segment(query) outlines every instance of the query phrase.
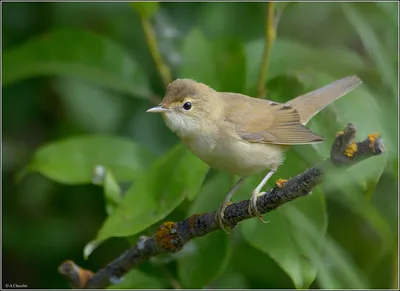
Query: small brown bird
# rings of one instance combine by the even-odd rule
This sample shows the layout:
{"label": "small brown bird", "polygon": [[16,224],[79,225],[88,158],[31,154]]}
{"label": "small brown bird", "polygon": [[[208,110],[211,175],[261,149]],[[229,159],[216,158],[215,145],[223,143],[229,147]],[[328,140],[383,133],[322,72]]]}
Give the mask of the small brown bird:
{"label": "small brown bird", "polygon": [[360,85],[362,81],[356,76],[349,76],[316,90],[297,97],[284,104],[235,93],[218,92],[206,85],[190,79],[178,79],[169,84],[164,98],[159,106],[151,108],[147,112],[161,113],[167,126],[180,137],[182,141],[194,154],[211,167],[217,170],[221,170],[241,177],[225,198],[216,215],[216,220],[224,231],[223,214],[232,196],[247,176],[269,169],[268,173],[252,193],[249,205],[249,212],[261,217],[256,205],[257,198],[268,180],[284,161],[284,153],[290,145],[310,144],[323,141],[322,137],[308,129],[305,125],[312,117],[331,103]]}

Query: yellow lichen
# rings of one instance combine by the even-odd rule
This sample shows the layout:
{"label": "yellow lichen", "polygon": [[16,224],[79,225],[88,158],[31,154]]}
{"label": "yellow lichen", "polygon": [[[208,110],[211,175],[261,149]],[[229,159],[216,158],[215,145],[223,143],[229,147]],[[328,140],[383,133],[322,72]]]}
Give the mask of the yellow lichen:
{"label": "yellow lichen", "polygon": [[374,149],[374,147],[376,140],[380,135],[377,133],[373,133],[375,134],[369,134],[368,136],[369,142],[369,146],[373,151]]}
{"label": "yellow lichen", "polygon": [[283,179],[280,179],[276,180],[275,184],[278,188],[282,188],[287,182],[289,180]]}
{"label": "yellow lichen", "polygon": [[336,133],[336,137],[340,136],[340,135],[344,134],[344,131],[340,131]]}
{"label": "yellow lichen", "polygon": [[178,238],[177,234],[176,225],[174,222],[165,222],[160,226],[156,232],[155,237],[157,244],[161,246],[165,249],[171,252],[175,252],[179,249],[178,242]]}
{"label": "yellow lichen", "polygon": [[345,155],[348,157],[353,157],[355,153],[356,153],[358,149],[357,144],[358,143],[354,142],[351,144],[345,149],[344,154]]}

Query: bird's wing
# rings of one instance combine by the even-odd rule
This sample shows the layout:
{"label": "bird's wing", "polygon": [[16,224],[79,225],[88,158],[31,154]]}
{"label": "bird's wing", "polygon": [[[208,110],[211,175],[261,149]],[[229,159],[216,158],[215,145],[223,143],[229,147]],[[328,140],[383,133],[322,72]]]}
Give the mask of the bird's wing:
{"label": "bird's wing", "polygon": [[312,132],[308,128],[301,124],[300,116],[297,110],[290,105],[277,103],[266,100],[248,97],[240,94],[226,93],[222,93],[228,102],[225,112],[225,119],[235,126],[236,131],[241,138],[249,142],[258,143],[264,143],[288,145],[313,143],[323,141],[322,137]]}

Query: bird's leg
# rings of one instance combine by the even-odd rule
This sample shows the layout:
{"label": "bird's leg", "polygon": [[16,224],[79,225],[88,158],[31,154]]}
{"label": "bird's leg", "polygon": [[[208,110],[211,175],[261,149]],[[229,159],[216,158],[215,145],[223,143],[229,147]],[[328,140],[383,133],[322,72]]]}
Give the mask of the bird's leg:
{"label": "bird's leg", "polygon": [[250,214],[254,214],[258,216],[259,220],[263,222],[264,223],[268,223],[268,222],[263,220],[262,217],[262,216],[259,212],[256,205],[258,196],[265,194],[265,192],[260,192],[265,185],[269,179],[274,173],[275,172],[274,170],[270,170],[260,183],[253,191],[249,202],[249,206],[248,210]]}
{"label": "bird's leg", "polygon": [[229,205],[231,197],[232,197],[239,187],[244,181],[246,177],[243,177],[239,179],[233,187],[228,193],[225,197],[223,202],[220,206],[216,213],[216,214],[215,218],[222,230],[228,234],[230,234],[224,227],[224,212],[227,206]]}

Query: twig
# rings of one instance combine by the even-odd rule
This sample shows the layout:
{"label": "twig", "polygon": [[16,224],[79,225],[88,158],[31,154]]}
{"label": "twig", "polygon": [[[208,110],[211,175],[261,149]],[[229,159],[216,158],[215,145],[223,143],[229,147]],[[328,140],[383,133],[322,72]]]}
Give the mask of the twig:
{"label": "twig", "polygon": [[265,83],[267,75],[270,56],[272,48],[276,38],[277,30],[279,22],[285,7],[289,3],[278,3],[281,4],[279,9],[275,6],[273,1],[269,1],[266,5],[266,11],[265,34],[265,48],[263,53],[257,89],[257,96],[260,98],[265,98],[267,93],[265,86]]}
{"label": "twig", "polygon": [[259,75],[257,96],[260,98],[265,98],[266,92],[264,84],[266,79],[269,60],[270,55],[273,44],[276,37],[276,28],[274,18],[274,3],[271,1],[266,3],[266,12],[265,35],[265,47],[262,58],[262,62]]}
{"label": "twig", "polygon": [[149,19],[142,15],[140,15],[141,23],[144,31],[146,42],[148,46],[151,55],[156,65],[158,71],[163,81],[165,88],[172,80],[172,75],[169,67],[165,63],[158,49],[157,41],[156,39],[156,35],[153,29]]}
{"label": "twig", "polygon": [[[180,251],[187,242],[194,238],[204,236],[214,231],[221,230],[215,219],[215,211],[203,214],[195,214],[181,222],[163,222],[152,237],[141,237],[135,245],[102,269],[93,274],[86,270],[80,268],[71,261],[64,262],[59,268],[60,272],[65,276],[73,288],[104,288],[110,285],[110,282],[123,277],[131,269],[157,255],[169,252],[173,253]],[[267,193],[259,197],[257,201],[257,207],[262,214],[272,211],[284,204],[300,197],[307,196],[315,186],[321,183],[326,169],[330,167],[349,167],[367,158],[381,154],[384,150],[383,139],[376,134],[369,135],[367,139],[361,142],[353,142],[356,130],[350,123],[343,132],[338,133],[333,145],[330,158],[319,163],[313,167],[285,182],[277,182],[275,187]],[[235,227],[238,222],[254,217],[248,210],[249,199],[232,204],[227,207],[224,214],[228,226]]]}

